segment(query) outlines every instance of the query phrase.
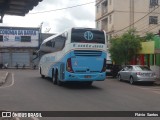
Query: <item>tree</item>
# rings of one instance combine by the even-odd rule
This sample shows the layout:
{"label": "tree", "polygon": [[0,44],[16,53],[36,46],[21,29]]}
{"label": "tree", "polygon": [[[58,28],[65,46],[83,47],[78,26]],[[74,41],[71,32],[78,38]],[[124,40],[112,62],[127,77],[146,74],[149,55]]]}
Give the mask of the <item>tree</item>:
{"label": "tree", "polygon": [[153,33],[149,32],[147,33],[146,34],[145,39],[146,41],[150,41],[153,40],[153,39],[155,35]]}
{"label": "tree", "polygon": [[111,55],[111,59],[117,64],[128,64],[138,52],[141,48],[141,39],[137,34],[136,36],[136,31],[134,29],[130,29],[132,30],[129,30],[121,36],[120,37],[116,37],[112,39],[111,40],[111,46],[109,50],[109,51]]}

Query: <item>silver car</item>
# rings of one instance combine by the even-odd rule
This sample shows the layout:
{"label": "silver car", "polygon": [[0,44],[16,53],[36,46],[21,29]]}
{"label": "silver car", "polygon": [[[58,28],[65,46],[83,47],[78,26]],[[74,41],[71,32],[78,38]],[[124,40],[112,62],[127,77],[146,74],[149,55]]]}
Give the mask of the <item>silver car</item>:
{"label": "silver car", "polygon": [[145,66],[137,65],[129,65],[125,67],[120,71],[118,73],[118,80],[126,80],[130,82],[130,84],[134,84],[136,82],[147,82],[154,83],[156,80],[156,74],[152,71],[151,71],[149,67]]}

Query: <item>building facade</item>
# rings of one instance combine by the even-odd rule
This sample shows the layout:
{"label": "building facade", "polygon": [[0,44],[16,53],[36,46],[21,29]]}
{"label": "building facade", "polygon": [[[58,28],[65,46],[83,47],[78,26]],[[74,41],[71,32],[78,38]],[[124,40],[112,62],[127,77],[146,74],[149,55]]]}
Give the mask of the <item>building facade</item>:
{"label": "building facade", "polygon": [[5,64],[7,63],[9,68],[13,68],[18,64],[19,67],[23,67],[21,66],[25,65],[25,67],[32,67],[33,64],[38,63],[35,61],[33,61],[34,57],[37,57],[33,55],[33,52],[38,49],[40,42],[40,29],[38,28],[33,28],[15,27],[0,27],[0,64]]}
{"label": "building facade", "polygon": [[96,26],[98,29],[105,30],[107,34],[108,38],[108,42],[112,36],[120,35],[127,31],[127,30],[131,28],[135,28],[139,35],[143,36],[148,32],[150,32],[157,33],[160,28],[159,23],[160,23],[160,19],[159,10],[160,10],[159,6],[160,0],[96,0]]}

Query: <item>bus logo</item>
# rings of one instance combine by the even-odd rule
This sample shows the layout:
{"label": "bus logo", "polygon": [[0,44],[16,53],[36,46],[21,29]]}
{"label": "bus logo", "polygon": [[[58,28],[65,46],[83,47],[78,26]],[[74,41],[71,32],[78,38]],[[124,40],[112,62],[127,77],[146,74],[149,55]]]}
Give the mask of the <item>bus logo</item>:
{"label": "bus logo", "polygon": [[93,33],[90,31],[86,31],[84,34],[84,38],[87,40],[92,40],[93,38]]}

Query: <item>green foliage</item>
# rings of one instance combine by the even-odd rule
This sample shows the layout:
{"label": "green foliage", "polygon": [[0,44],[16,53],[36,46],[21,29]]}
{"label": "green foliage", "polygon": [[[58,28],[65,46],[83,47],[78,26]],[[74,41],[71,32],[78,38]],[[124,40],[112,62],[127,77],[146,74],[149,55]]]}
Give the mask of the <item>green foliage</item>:
{"label": "green foliage", "polygon": [[141,42],[153,41],[154,35],[155,37],[154,33],[150,32],[147,32],[145,36],[141,37]]}
{"label": "green foliage", "polygon": [[150,41],[153,40],[154,34],[150,32],[148,33],[146,33],[145,39],[146,41]]}
{"label": "green foliage", "polygon": [[111,40],[111,46],[109,50],[109,51],[111,55],[111,59],[117,64],[128,64],[141,48],[141,39],[137,34],[136,36],[136,31],[132,29],[128,31],[121,36],[120,37],[116,37]]}

